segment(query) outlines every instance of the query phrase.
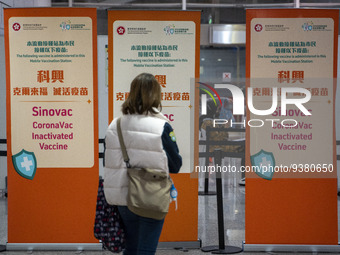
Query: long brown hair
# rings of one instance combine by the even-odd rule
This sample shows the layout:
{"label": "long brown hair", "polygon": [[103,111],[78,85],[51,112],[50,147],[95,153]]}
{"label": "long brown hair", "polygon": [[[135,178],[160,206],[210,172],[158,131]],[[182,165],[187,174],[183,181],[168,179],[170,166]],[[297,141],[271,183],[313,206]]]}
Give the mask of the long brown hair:
{"label": "long brown hair", "polygon": [[151,74],[147,73],[142,73],[137,76],[134,79],[131,83],[129,96],[123,104],[122,109],[123,114],[146,114],[151,113],[156,114],[157,112],[154,108],[161,110],[161,88],[158,82],[155,77]]}

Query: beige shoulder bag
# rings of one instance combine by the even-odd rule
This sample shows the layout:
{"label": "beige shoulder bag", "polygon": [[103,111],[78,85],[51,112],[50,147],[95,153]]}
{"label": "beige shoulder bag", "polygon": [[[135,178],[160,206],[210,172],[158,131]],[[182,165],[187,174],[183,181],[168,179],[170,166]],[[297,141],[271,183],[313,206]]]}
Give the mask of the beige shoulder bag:
{"label": "beige shoulder bag", "polygon": [[126,163],[129,180],[128,195],[127,202],[129,210],[140,216],[159,220],[164,219],[169,209],[169,204],[171,201],[170,192],[172,181],[167,173],[147,168],[142,168],[132,167],[129,162],[129,158],[127,152],[124,141],[121,128],[121,117],[117,121],[117,130],[124,161]]}

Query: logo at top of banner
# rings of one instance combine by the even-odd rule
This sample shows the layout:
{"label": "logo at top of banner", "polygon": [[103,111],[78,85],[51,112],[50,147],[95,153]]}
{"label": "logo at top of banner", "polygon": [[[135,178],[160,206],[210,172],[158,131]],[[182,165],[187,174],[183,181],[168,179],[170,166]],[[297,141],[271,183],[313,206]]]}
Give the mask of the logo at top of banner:
{"label": "logo at top of banner", "polygon": [[125,32],[125,28],[123,26],[119,26],[117,29],[117,33],[120,35],[123,35]]}
{"label": "logo at top of banner", "polygon": [[170,25],[165,26],[163,30],[164,31],[166,35],[193,35],[193,31],[188,27],[175,27],[175,25],[173,24],[168,24]]}
{"label": "logo at top of banner", "polygon": [[262,150],[255,154],[250,156],[252,166],[255,167],[255,173],[262,178],[266,179],[267,180],[271,180],[273,176],[275,167],[275,159],[273,153]]}
{"label": "logo at top of banner", "polygon": [[164,30],[164,31],[166,35],[170,35],[174,34],[175,30],[175,26],[173,25],[169,25],[165,27]]}
{"label": "logo at top of banner", "polygon": [[311,21],[307,21],[309,22],[306,22],[301,26],[303,30],[308,32],[311,31],[330,31],[332,30],[328,29],[326,24],[313,24],[315,23]]}
{"label": "logo at top of banner", "polygon": [[21,176],[27,179],[32,180],[33,180],[34,177],[36,172],[37,164],[36,158],[34,153],[33,152],[29,152],[23,149],[22,151],[12,156],[12,159],[13,165],[17,173]]}
{"label": "logo at top of banner", "polygon": [[71,26],[71,21],[69,20],[67,21],[63,21],[60,25],[60,26],[62,30],[63,31],[70,30]]}
{"label": "logo at top of banner", "polygon": [[313,22],[307,22],[303,24],[302,27],[304,31],[312,31],[313,27]]}
{"label": "logo at top of banner", "polygon": [[[89,29],[86,23],[72,23],[71,20],[65,20],[67,21],[62,21],[60,25],[59,25],[62,31],[69,31],[78,30],[76,31],[85,30],[89,30]],[[43,28],[47,28],[46,26]]]}
{"label": "logo at top of banner", "polygon": [[14,31],[19,31],[21,27],[21,25],[20,24],[16,22],[17,23],[14,23],[12,27]]}
{"label": "logo at top of banner", "polygon": [[254,30],[257,32],[261,32],[263,28],[264,27],[260,24],[256,24],[254,27]]}

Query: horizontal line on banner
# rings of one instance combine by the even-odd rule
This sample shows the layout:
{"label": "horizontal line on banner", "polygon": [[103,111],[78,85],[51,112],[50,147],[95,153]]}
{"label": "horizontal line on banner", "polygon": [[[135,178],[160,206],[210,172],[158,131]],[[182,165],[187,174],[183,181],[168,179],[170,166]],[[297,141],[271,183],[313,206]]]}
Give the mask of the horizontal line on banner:
{"label": "horizontal line on banner", "polygon": [[54,102],[87,102],[85,101],[18,101],[21,102],[36,102],[34,103],[39,102],[49,102],[47,103]]}
{"label": "horizontal line on banner", "polygon": [[162,105],[162,108],[167,107],[189,107],[187,106],[166,106]]}

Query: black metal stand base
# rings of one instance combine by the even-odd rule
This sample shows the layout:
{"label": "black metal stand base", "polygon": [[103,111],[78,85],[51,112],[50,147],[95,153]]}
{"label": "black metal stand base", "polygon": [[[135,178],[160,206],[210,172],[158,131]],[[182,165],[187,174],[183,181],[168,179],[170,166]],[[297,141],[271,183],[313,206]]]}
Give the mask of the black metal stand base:
{"label": "black metal stand base", "polygon": [[217,193],[213,191],[206,191],[208,192],[204,191],[200,191],[199,190],[198,195],[203,196],[205,196],[216,195]]}
{"label": "black metal stand base", "polygon": [[6,251],[6,245],[0,245],[0,252]]}
{"label": "black metal stand base", "polygon": [[234,246],[225,246],[225,248],[223,249],[219,249],[219,246],[204,246],[206,247],[202,247],[201,250],[203,252],[211,252],[213,254],[232,254],[239,253],[243,251],[242,248],[241,248]]}
{"label": "black metal stand base", "polygon": [[215,251],[219,249],[219,247],[215,245],[216,246],[206,246],[201,248],[201,251],[204,252],[210,252]]}
{"label": "black metal stand base", "polygon": [[220,250],[212,251],[212,254],[232,254],[239,253],[243,251],[242,248],[241,248],[234,246],[226,246],[225,249]]}

